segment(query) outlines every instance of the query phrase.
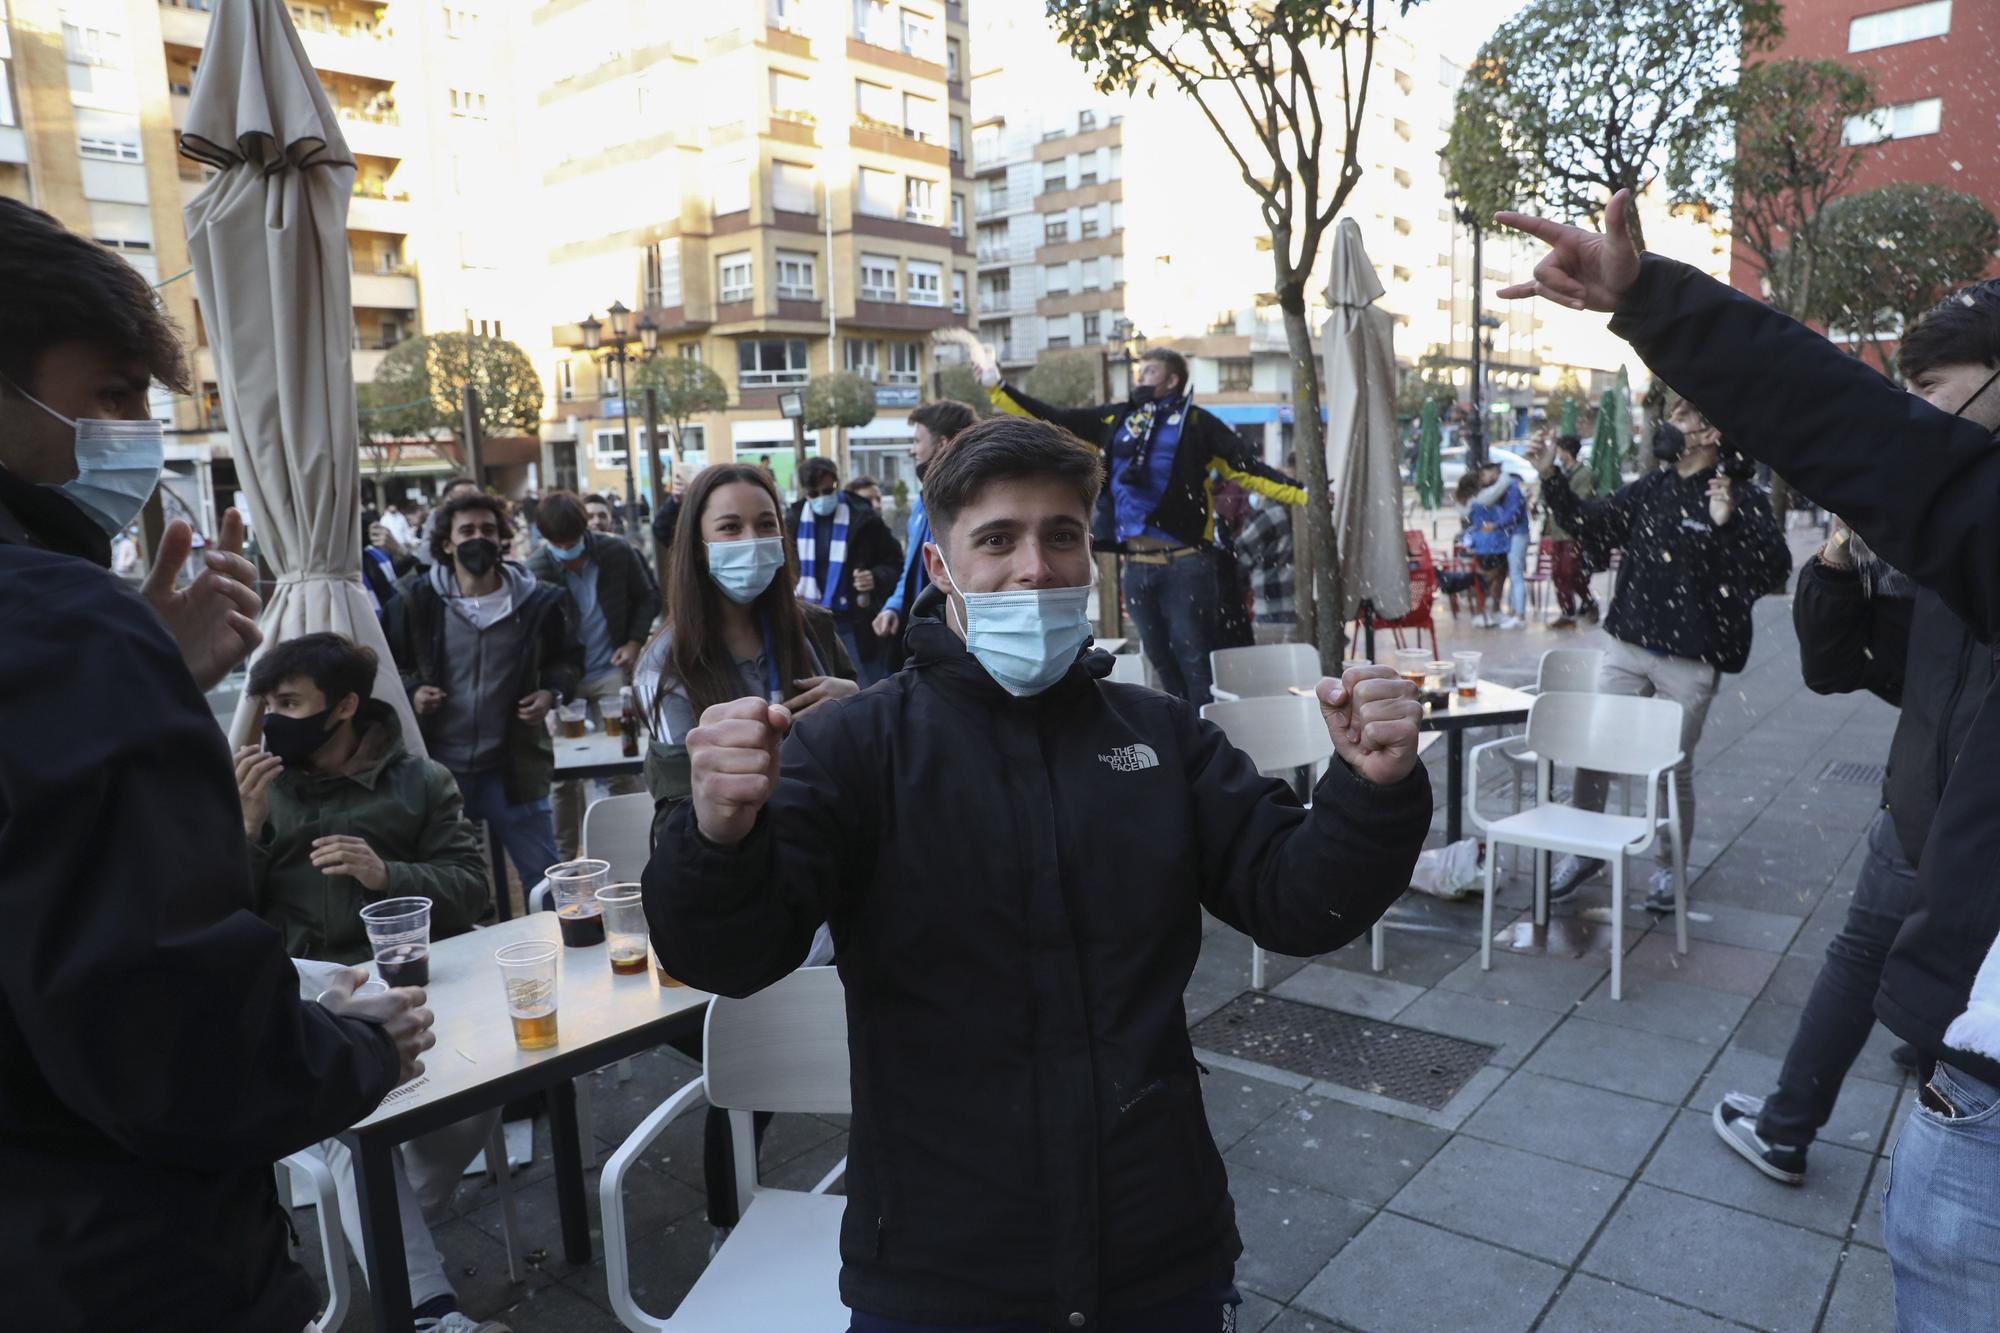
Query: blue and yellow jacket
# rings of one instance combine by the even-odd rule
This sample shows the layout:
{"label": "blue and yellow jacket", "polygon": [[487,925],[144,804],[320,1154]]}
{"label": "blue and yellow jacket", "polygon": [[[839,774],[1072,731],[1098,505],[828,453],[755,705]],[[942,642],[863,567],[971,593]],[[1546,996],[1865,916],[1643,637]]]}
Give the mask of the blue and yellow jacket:
{"label": "blue and yellow jacket", "polygon": [[[1254,449],[1217,417],[1199,407],[1190,407],[1183,425],[1168,486],[1146,522],[1192,547],[1212,544],[1214,528],[1213,479],[1218,476],[1290,506],[1305,503],[1305,488],[1257,458]],[[1071,409],[1048,405],[1003,382],[988,391],[992,402],[1001,412],[1052,422],[1097,448],[1106,461],[1105,483],[1093,520],[1092,542],[1098,551],[1119,551],[1113,494],[1118,479],[1110,475],[1111,446],[1133,406],[1126,402]]]}

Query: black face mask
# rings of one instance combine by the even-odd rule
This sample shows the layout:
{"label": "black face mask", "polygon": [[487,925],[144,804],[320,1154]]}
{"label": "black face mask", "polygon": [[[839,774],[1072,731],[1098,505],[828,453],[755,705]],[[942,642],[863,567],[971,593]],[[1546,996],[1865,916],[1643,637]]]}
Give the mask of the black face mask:
{"label": "black face mask", "polygon": [[458,567],[474,577],[481,577],[495,568],[499,560],[499,549],[497,543],[485,538],[473,538],[459,543],[454,548],[453,556]]}
{"label": "black face mask", "polygon": [[263,719],[263,738],[266,751],[280,758],[288,769],[305,766],[313,754],[329,740],[332,729],[326,725],[334,709],[330,707],[310,716],[298,717],[268,712]]}
{"label": "black face mask", "polygon": [[1656,427],[1651,438],[1652,455],[1661,462],[1670,463],[1676,462],[1685,450],[1686,440],[1685,433],[1671,422],[1662,420]]}

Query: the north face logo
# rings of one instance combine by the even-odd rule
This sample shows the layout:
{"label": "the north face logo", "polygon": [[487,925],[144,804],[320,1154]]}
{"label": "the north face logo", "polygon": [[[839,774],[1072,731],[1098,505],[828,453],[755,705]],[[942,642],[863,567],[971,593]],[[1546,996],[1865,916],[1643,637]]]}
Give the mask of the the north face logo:
{"label": "the north face logo", "polygon": [[1099,759],[1115,771],[1130,772],[1159,767],[1159,762],[1156,752],[1148,745],[1142,743],[1124,747],[1099,755]]}

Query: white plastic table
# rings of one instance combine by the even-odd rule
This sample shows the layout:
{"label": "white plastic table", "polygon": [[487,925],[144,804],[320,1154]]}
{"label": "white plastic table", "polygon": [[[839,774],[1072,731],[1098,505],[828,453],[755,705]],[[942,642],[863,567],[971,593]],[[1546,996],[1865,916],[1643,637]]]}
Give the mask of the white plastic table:
{"label": "white plastic table", "polygon": [[1446,821],[1445,840],[1447,845],[1460,840],[1464,799],[1464,732],[1472,727],[1499,726],[1525,722],[1534,697],[1520,690],[1482,680],[1475,700],[1459,700],[1453,692],[1447,706],[1428,711],[1420,730],[1445,733],[1448,741]]}

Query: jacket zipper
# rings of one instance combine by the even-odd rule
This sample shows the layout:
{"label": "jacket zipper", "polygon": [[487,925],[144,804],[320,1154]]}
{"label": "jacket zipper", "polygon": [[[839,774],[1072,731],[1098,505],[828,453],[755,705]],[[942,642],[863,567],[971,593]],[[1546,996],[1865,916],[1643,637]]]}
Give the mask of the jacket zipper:
{"label": "jacket zipper", "polygon": [[1950,761],[1947,751],[1952,733],[1952,725],[1958,702],[1969,674],[1968,662],[1973,646],[1972,638],[1960,631],[1961,642],[1954,682],[1946,707],[1939,720],[1936,739],[1936,775],[1940,799],[1948,781]]}

